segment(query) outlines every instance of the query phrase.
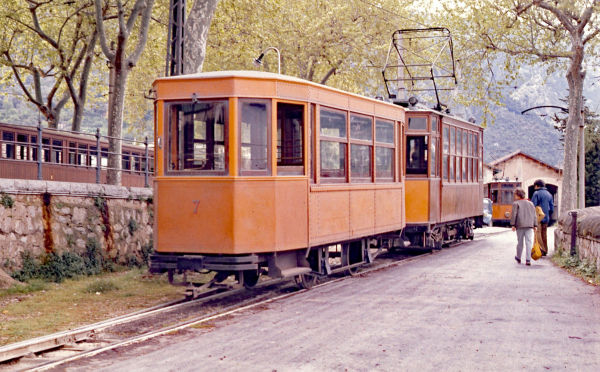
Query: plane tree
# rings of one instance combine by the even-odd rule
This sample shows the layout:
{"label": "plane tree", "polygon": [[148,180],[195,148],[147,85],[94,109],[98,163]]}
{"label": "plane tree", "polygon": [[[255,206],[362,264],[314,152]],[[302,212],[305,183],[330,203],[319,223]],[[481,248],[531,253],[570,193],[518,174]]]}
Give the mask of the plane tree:
{"label": "plane tree", "polygon": [[[600,6],[600,0],[579,0],[569,1],[547,0],[455,0],[450,2],[444,2],[444,20],[450,23],[455,34],[461,35],[464,50],[469,50],[469,54],[476,57],[478,61],[470,60],[475,64],[485,61],[490,62],[489,66],[502,66],[504,71],[502,76],[495,76],[493,68],[489,67],[487,78],[473,83],[480,86],[488,86],[496,77],[500,83],[516,79],[520,67],[524,64],[535,66],[548,74],[563,70],[568,86],[568,106],[569,114],[566,125],[564,155],[564,170],[560,208],[560,213],[576,208],[577,202],[577,166],[578,130],[583,124],[583,88],[586,77],[586,65],[591,64],[598,51],[598,34],[600,33],[598,13]],[[464,59],[464,64],[469,63],[469,59]]]}

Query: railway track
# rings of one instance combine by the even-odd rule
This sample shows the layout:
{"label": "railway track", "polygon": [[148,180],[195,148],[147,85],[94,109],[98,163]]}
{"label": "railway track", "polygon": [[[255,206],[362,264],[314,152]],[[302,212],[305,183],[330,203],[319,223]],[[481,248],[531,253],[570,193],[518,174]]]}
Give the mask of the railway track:
{"label": "railway track", "polygon": [[[43,371],[83,358],[92,356],[106,351],[144,341],[161,335],[191,327],[306,291],[305,289],[299,290],[292,281],[278,279],[261,281],[253,289],[237,288],[217,293],[209,291],[202,294],[200,298],[189,300],[182,299],[72,330],[57,333],[21,342],[0,347],[0,371]],[[408,254],[383,254],[372,264],[362,269],[355,274],[363,275],[389,267],[406,263],[432,253],[424,252]],[[328,277],[314,288],[326,285],[349,278],[345,277]],[[481,237],[490,236],[484,233]]]}

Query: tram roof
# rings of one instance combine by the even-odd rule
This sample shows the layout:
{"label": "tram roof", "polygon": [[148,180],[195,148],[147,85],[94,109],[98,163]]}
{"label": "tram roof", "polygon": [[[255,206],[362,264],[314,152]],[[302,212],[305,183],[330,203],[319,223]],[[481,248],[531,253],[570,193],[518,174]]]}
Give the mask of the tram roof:
{"label": "tram roof", "polygon": [[[292,76],[262,71],[242,70],[227,70],[223,71],[213,71],[167,77],[156,78],[155,83],[159,81],[186,80],[211,79],[238,78],[242,78],[264,80],[275,80],[289,82],[299,83],[333,91],[348,95],[371,100],[381,103],[391,105],[395,107],[400,107],[390,102],[363,95],[353,93],[329,86]],[[404,106],[403,110],[407,110]]]}

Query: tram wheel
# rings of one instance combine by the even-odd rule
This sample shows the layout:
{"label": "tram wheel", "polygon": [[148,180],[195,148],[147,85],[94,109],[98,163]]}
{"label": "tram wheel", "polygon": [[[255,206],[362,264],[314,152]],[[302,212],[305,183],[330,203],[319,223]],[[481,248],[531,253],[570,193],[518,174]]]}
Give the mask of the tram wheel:
{"label": "tram wheel", "polygon": [[243,277],[243,285],[247,288],[251,288],[255,286],[258,282],[260,276],[260,272],[257,270],[246,270],[241,273]]}
{"label": "tram wheel", "polygon": [[295,281],[298,286],[302,289],[309,289],[313,287],[317,282],[317,276],[313,274],[309,273],[305,274],[301,274],[295,277]]}

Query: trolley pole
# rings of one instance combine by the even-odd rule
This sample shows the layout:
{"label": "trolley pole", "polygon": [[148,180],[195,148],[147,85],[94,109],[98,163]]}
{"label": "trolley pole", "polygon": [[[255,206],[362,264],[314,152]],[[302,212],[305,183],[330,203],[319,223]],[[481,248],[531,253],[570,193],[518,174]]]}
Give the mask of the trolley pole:
{"label": "trolley pole", "polygon": [[101,151],[100,136],[100,132],[99,128],[97,128],[96,135],[97,159],[96,163],[96,183],[98,184],[100,183],[101,167]]}
{"label": "trolley pole", "polygon": [[42,172],[42,159],[43,155],[42,142],[42,127],[40,122],[38,125],[37,152],[38,152],[37,157],[37,177],[38,181],[43,179]]}
{"label": "trolley pole", "polygon": [[144,146],[145,144],[145,158],[144,177],[144,187],[149,187],[148,179],[149,177],[149,160],[148,141],[148,137],[145,137]]}

